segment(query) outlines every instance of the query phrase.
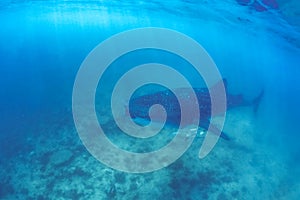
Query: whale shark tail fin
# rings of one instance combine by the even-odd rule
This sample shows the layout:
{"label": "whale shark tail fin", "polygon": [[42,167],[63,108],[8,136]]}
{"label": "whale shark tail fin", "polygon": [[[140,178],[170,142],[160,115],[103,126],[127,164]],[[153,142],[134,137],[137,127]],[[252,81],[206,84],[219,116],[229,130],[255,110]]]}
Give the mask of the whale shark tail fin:
{"label": "whale shark tail fin", "polygon": [[257,97],[252,100],[253,109],[254,113],[257,113],[262,97],[263,99],[264,94],[264,90],[262,90]]}

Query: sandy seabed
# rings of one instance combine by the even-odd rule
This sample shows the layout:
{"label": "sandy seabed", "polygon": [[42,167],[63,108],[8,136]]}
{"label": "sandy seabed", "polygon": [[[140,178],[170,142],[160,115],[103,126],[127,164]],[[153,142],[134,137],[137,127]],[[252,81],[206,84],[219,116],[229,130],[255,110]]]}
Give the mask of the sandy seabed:
{"label": "sandy seabed", "polygon": [[[228,141],[220,139],[211,153],[202,160],[197,157],[204,137],[196,137],[192,145],[184,155],[170,166],[154,172],[142,174],[135,174],[125,173],[106,167],[89,154],[81,142],[72,123],[62,124],[48,127],[46,123],[39,129],[40,133],[26,139],[26,143],[31,146],[30,150],[19,154],[14,157],[2,159],[0,168],[1,184],[0,195],[1,199],[96,199],[191,199],[220,199],[298,199],[300,188],[300,184],[290,184],[286,178],[289,172],[283,158],[277,155],[274,147],[268,146],[259,141],[259,136],[265,132],[256,127],[256,117],[250,108],[239,108],[228,112],[224,131],[229,134],[232,139]],[[128,143],[127,148],[139,148],[139,145],[133,146]],[[159,136],[154,144],[160,146]],[[114,140],[122,140],[122,137],[113,137]],[[126,142],[119,141],[126,148]],[[115,130],[112,126],[108,130]],[[106,119],[107,125],[111,123]],[[175,130],[169,130],[170,134]]]}

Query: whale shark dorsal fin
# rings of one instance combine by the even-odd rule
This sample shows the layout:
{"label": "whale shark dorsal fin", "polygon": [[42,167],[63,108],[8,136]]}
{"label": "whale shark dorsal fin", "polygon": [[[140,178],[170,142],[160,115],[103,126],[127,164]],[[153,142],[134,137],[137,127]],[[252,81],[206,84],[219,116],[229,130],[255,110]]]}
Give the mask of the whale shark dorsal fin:
{"label": "whale shark dorsal fin", "polygon": [[224,88],[227,94],[227,79],[223,78],[224,79],[220,80],[215,84],[211,87],[212,92],[213,91],[217,90],[216,91],[221,88],[222,84],[224,85]]}

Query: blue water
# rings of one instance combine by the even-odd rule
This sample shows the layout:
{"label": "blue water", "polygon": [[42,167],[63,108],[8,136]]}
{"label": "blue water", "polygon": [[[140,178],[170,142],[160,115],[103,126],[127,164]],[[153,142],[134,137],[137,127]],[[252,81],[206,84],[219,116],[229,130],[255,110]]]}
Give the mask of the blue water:
{"label": "blue water", "polygon": [[[300,33],[299,12],[294,12],[292,16],[287,12],[288,6],[284,4],[284,9],[269,9],[264,12],[259,12],[251,7],[240,5],[235,0],[217,1],[175,1],[13,1],[1,1],[0,6],[0,121],[0,199],[185,199],[300,199],[300,192],[299,105],[300,99]],[[72,94],[74,81],[81,64],[90,51],[101,42],[119,32],[141,27],[161,27],[179,31],[193,38],[203,46],[216,63],[223,77],[227,79],[230,93],[242,93],[246,99],[253,99],[262,89],[266,92],[260,104],[258,112],[254,114],[251,108],[238,108],[228,113],[224,129],[233,138],[230,142],[221,140],[211,154],[201,161],[197,156],[198,146],[194,146],[172,165],[158,171],[144,174],[131,174],[120,172],[105,166],[92,157],[84,147],[77,134],[72,117]],[[107,88],[98,92],[97,100],[107,97],[113,83],[119,75],[117,70],[112,70],[106,77]],[[155,55],[156,62],[163,61],[180,69],[182,63]],[[199,78],[182,66],[183,72],[193,84],[199,83]],[[106,119],[107,130],[113,135],[119,133],[118,128]],[[128,59],[123,60],[129,67],[145,60]],[[295,1],[291,10],[300,9]],[[127,143],[119,140],[118,142],[128,149]]]}

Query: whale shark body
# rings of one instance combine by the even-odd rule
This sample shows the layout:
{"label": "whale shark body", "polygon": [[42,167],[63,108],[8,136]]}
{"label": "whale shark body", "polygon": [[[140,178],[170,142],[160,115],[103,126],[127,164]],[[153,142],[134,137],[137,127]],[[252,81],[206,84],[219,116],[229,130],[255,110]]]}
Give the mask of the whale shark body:
{"label": "whale shark body", "polygon": [[[213,117],[211,113],[211,101],[210,94],[208,88],[193,88],[195,94],[197,98],[199,109],[195,109],[192,107],[187,106],[189,115],[186,119],[181,119],[181,111],[179,102],[174,93],[167,89],[149,94],[143,95],[136,97],[131,98],[129,102],[129,106],[128,111],[132,119],[137,123],[141,125],[148,125],[140,122],[150,122],[150,120],[158,122],[166,120],[165,124],[173,126],[178,127],[180,123],[186,126],[193,122],[195,114],[195,110],[200,111],[199,126],[204,129],[207,130],[210,125],[211,130],[217,134],[221,132],[220,137],[226,140],[230,140],[229,135],[218,129],[216,125],[210,123],[210,119]],[[255,113],[258,108],[259,104],[264,92],[262,91],[257,97],[250,101],[245,100],[244,96],[240,94],[236,95],[228,93],[227,88],[227,82],[225,78],[212,87],[217,87],[222,83],[225,87],[227,103],[226,101],[226,110],[218,110],[213,114],[219,115],[225,112],[230,109],[237,107],[244,106],[252,106]],[[161,117],[161,113],[156,116],[152,114],[150,119],[149,110],[154,104],[159,104],[164,107],[167,114],[167,118]],[[179,88],[175,90],[180,94],[178,98],[183,98],[186,105],[194,105],[188,100],[190,89],[186,88]]]}

